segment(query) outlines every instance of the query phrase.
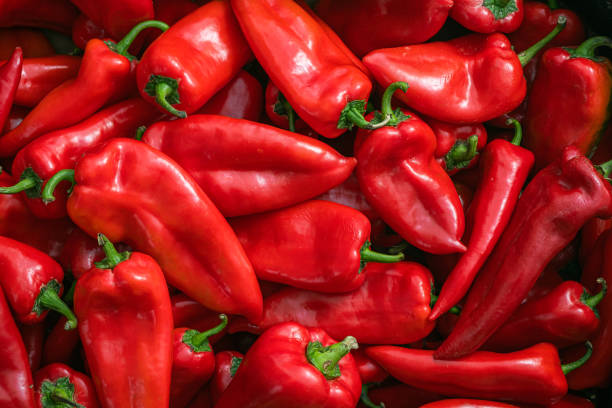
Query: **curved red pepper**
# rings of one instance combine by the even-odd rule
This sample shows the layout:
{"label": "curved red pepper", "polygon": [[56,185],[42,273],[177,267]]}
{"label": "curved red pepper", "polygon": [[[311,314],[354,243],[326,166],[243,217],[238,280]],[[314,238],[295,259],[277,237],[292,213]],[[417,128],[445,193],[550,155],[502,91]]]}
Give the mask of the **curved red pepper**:
{"label": "curved red pepper", "polygon": [[248,323],[242,319],[236,319],[229,326],[230,333],[242,330],[258,333],[276,324],[291,321],[310,327],[319,327],[335,338],[342,338],[348,335],[354,335],[359,342],[367,344],[404,344],[425,338],[434,329],[434,323],[427,319],[430,312],[432,281],[431,275],[427,269],[418,264],[410,262],[401,262],[394,264],[369,263],[364,269],[365,279],[363,285],[353,292],[342,294],[326,294],[291,288],[283,289],[265,299],[263,318],[256,322]]}
{"label": "curved red pepper", "polygon": [[43,364],[60,363],[68,364],[76,349],[80,341],[78,330],[66,330],[65,328],[67,320],[62,316],[47,335],[43,348]]}
{"label": "curved red pepper", "polygon": [[[571,394],[567,394],[562,400],[554,404],[546,405],[546,408],[595,408],[593,404],[590,400]],[[534,406],[527,406],[523,403],[520,408],[537,408]]]}
{"label": "curved red pepper", "polygon": [[423,405],[419,408],[520,408],[517,406],[499,402],[471,399],[448,399],[434,402]]}
{"label": "curved red pepper", "polygon": [[[159,122],[148,128],[143,137],[143,141],[173,158],[190,174],[225,216],[234,216],[250,214],[281,208],[312,198],[339,184],[349,177],[356,163],[355,159],[341,156],[332,148],[320,141],[270,126],[248,121],[213,115],[195,115],[181,121]],[[239,161],[240,171],[236,171],[236,165]]]}
{"label": "curved red pepper", "polygon": [[74,21],[78,15],[78,11],[70,1],[66,0],[46,0],[42,2],[38,0],[3,0],[0,5],[0,27],[24,26],[41,27],[52,29],[66,33],[70,33],[70,29]]}
{"label": "curved red pepper", "polygon": [[573,145],[565,148],[561,157],[537,174],[526,187],[517,204],[509,223],[471,289],[456,327],[436,352],[435,357],[441,359],[453,359],[469,354],[477,349],[506,321],[520,304],[550,260],[571,242],[582,226],[590,219],[596,216],[612,217],[612,186]]}
{"label": "curved red pepper", "polygon": [[21,47],[16,47],[13,52],[10,59],[6,63],[0,67],[0,129],[3,129],[12,107],[14,97],[21,77],[23,58],[23,53]]}
{"label": "curved red pepper", "polygon": [[99,406],[94,386],[91,379],[86,375],[74,370],[67,365],[56,363],[42,368],[35,373],[34,377],[34,381],[36,393],[36,406],[39,408],[45,408],[51,406],[56,406],[51,404],[77,406],[91,408],[98,408]]}
{"label": "curved red pepper", "polygon": [[334,344],[334,340],[322,330],[317,328],[308,328],[295,323],[285,323],[269,329],[257,339],[245,356],[234,378],[215,406],[217,408],[253,408],[265,406],[271,408],[283,408],[289,406],[315,406],[323,408],[352,408],[358,403],[361,388],[361,382],[353,359],[348,352],[358,346],[354,338],[348,337],[341,342]]}
{"label": "curved red pepper", "polygon": [[13,105],[5,122],[4,129],[0,130],[0,134],[5,133],[17,127],[23,120],[29,111],[27,108],[15,105]]}
{"label": "curved red pepper", "polygon": [[[334,138],[345,132],[337,126],[344,106],[350,101],[368,99],[372,85],[368,77],[335,41],[310,13],[291,0],[274,1],[270,0],[231,0],[232,7],[250,46],[262,66],[298,115],[302,119],[319,134],[328,138]],[[284,42],[285,46],[279,47],[279,41]]]}
{"label": "curved red pepper", "polygon": [[209,387],[205,386],[206,387],[202,388],[188,406],[190,408],[213,408],[213,403],[211,399]]}
{"label": "curved red pepper", "polygon": [[210,393],[213,404],[217,403],[222,394],[229,385],[233,379],[237,370],[241,364],[244,358],[243,354],[236,351],[223,351],[215,354],[215,370],[210,383]]}
{"label": "curved red pepper", "polygon": [[224,87],[218,92],[201,108],[195,113],[202,114],[217,115],[253,121],[258,121],[263,111],[263,90],[260,82],[247,72],[242,70]]}
{"label": "curved red pepper", "polygon": [[454,0],[454,4],[451,10],[450,15],[454,20],[470,30],[481,33],[487,33],[500,32],[509,33],[517,30],[523,21],[524,11],[523,0]]}
{"label": "curved red pepper", "polygon": [[19,329],[21,333],[23,341],[28,357],[29,366],[32,372],[35,372],[40,366],[42,358],[44,338],[45,336],[45,327],[44,322],[32,325],[19,325]]}
{"label": "curved red pepper", "polygon": [[80,10],[84,14],[88,16],[94,23],[105,30],[113,39],[119,39],[126,35],[135,25],[146,20],[150,20],[154,18],[154,9],[152,0],[71,0]]}

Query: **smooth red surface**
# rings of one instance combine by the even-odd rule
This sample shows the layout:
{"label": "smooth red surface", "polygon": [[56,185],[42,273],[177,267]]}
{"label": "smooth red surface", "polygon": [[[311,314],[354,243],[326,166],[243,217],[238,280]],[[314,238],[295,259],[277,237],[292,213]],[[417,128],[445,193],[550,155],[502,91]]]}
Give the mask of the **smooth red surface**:
{"label": "smooth red surface", "polygon": [[449,399],[445,400],[442,400],[423,405],[419,408],[518,408],[518,406],[499,402],[471,399]]}
{"label": "smooth red surface", "polygon": [[97,25],[109,33],[112,38],[117,39],[123,38],[137,23],[154,18],[154,9],[152,0],[70,0],[79,8],[82,13],[86,15]]}
{"label": "smooth red surface", "polygon": [[55,52],[49,41],[41,31],[27,28],[0,28],[0,59],[4,60],[9,59],[15,48],[18,47],[22,48],[24,58],[45,57],[55,54]]}
{"label": "smooth red surface", "polygon": [[69,34],[72,24],[78,15],[78,10],[67,0],[46,0],[42,2],[38,0],[3,0],[0,4],[0,27],[24,26],[48,28]]}
{"label": "smooth red surface", "polygon": [[216,404],[222,394],[229,385],[233,379],[231,371],[234,359],[243,359],[244,355],[236,351],[223,351],[215,354],[215,370],[209,386],[212,402]]}
{"label": "smooth red surface", "polygon": [[30,369],[34,372],[40,367],[42,357],[44,337],[45,337],[45,326],[43,322],[32,325],[19,325],[19,329],[21,333],[23,342],[27,352]]}
{"label": "smooth red surface", "polygon": [[246,71],[242,70],[224,87],[218,92],[201,108],[195,114],[201,114],[218,115],[253,121],[258,121],[263,111],[263,90],[260,82]]}
{"label": "smooth red surface", "polygon": [[60,363],[68,364],[76,348],[80,341],[79,332],[78,330],[65,330],[66,318],[61,316],[57,323],[56,323],[46,337],[43,349],[43,364]]}
{"label": "smooth red surface", "polygon": [[[483,0],[454,0],[454,4],[450,14],[453,19],[468,29],[475,32],[484,33],[502,32],[509,33],[518,29],[524,17],[524,9],[523,0],[508,0],[514,3],[516,10],[511,12],[499,20],[485,4]],[[506,2],[497,2],[502,4]]]}
{"label": "smooth red surface", "polygon": [[13,101],[20,79],[22,69],[23,57],[22,48],[16,47],[12,53],[8,61],[0,67],[0,95],[2,95],[0,102],[0,129],[3,129],[12,107]]}

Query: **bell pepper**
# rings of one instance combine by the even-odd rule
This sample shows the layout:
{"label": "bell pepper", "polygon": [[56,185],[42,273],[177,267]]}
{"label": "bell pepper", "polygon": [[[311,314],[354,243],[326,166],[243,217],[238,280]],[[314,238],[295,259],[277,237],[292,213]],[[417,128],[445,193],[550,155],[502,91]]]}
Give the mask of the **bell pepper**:
{"label": "bell pepper", "polygon": [[236,351],[223,351],[215,354],[215,370],[209,386],[210,390],[210,394],[213,404],[216,404],[222,394],[232,381],[236,373],[244,358],[243,354]]}
{"label": "bell pepper", "polygon": [[37,371],[34,376],[34,380],[36,395],[36,408],[59,407],[67,406],[74,407],[98,408],[99,406],[94,386],[91,379],[86,375],[74,370],[67,365],[56,363],[44,367]]}
{"label": "bell pepper", "polygon": [[446,312],[464,297],[477,274],[493,250],[510,220],[523,186],[533,165],[534,159],[533,154],[528,150],[520,147],[522,135],[520,124],[515,120],[516,136],[511,142],[501,139],[494,140],[487,145],[481,156],[480,162],[481,180],[466,215],[467,230],[464,238],[467,243],[467,251],[462,255],[444,283],[438,300],[430,317],[433,321]]}
{"label": "bell pepper", "polygon": [[[79,160],[74,170],[63,170],[48,180],[43,191],[43,199],[53,200],[52,191],[61,180],[69,180],[76,184],[67,202],[68,215],[79,227],[92,236],[99,230],[114,241],[123,242],[154,257],[163,269],[168,283],[208,308],[225,313],[243,314],[256,321],[261,313],[262,298],[254,272],[237,238],[221,214],[189,175],[166,155],[137,140],[117,138],[112,139]],[[185,223],[185,215],[192,221]]]}
{"label": "bell pepper", "polygon": [[113,39],[119,39],[123,37],[137,24],[154,18],[154,9],[152,0],[70,0],[77,6],[81,12],[91,19],[94,23],[105,30]]}
{"label": "bell pepper", "polygon": [[94,38],[101,39],[108,38],[109,34],[101,27],[84,14],[80,14],[73,24],[71,37],[74,44],[80,49],[85,49],[87,42]]}
{"label": "bell pepper", "polygon": [[133,134],[140,125],[147,125],[163,116],[156,109],[140,98],[132,98],[104,109],[77,124],[70,127],[45,134],[35,139],[18,152],[12,164],[12,173],[21,179],[18,183],[10,187],[0,187],[0,194],[12,194],[21,192],[31,212],[37,217],[49,219],[61,218],[67,216],[66,203],[68,192],[68,186],[61,186],[55,194],[56,200],[52,203],[44,203],[41,199],[41,191],[48,179],[60,170],[74,168],[78,160],[86,153],[107,140],[118,137],[127,137]]}
{"label": "bell pepper", "polygon": [[66,330],[65,328],[67,320],[62,316],[52,328],[45,340],[42,355],[42,361],[44,365],[55,363],[60,363],[69,364],[74,353],[80,342],[79,334],[77,330]]}
{"label": "bell pepper", "polygon": [[229,83],[218,92],[201,108],[195,113],[200,114],[218,115],[253,121],[258,121],[263,110],[263,90],[260,82],[246,71],[241,70]]}
{"label": "bell pepper", "polygon": [[453,4],[452,0],[407,1],[403,0],[321,0],[317,4],[314,11],[334,29],[353,52],[361,57],[374,49],[388,48],[425,42],[439,31],[445,22]]}
{"label": "bell pepper", "polygon": [[396,81],[405,81],[410,85],[406,92],[397,92],[395,96],[409,107],[435,119],[455,124],[482,123],[517,108],[526,95],[526,83],[522,67],[549,41],[564,28],[564,18],[560,16],[558,25],[546,37],[518,56],[511,48],[509,40],[501,33],[487,35],[473,34],[453,39],[447,42],[435,42],[373,51],[364,57],[363,62],[381,85],[385,87]]}
{"label": "bell pepper", "polygon": [[220,333],[226,327],[228,319],[226,315],[222,314],[218,316],[222,321],[218,326],[203,332],[186,328],[176,328],[173,332],[173,346],[172,377],[170,391],[170,403],[173,408],[185,408],[195,396],[200,388],[211,379],[215,369],[215,356],[209,340],[210,336]]}
{"label": "bell pepper", "polygon": [[67,0],[46,0],[42,2],[38,0],[3,0],[0,6],[0,27],[26,26],[35,27],[42,27],[66,33],[70,33],[70,29],[74,21],[78,15],[78,10]]}
{"label": "bell pepper", "polygon": [[609,60],[594,56],[594,50],[601,46],[612,47],[612,40],[606,37],[591,37],[574,50],[560,47],[550,49],[542,55],[537,74],[530,93],[525,121],[525,145],[534,152],[536,159],[536,170],[546,166],[560,155],[564,147],[572,144],[578,147],[582,154],[591,156],[601,134],[605,128],[610,114],[609,109],[612,93],[612,66]]}
{"label": "bell pepper", "polygon": [[428,270],[419,264],[410,262],[401,262],[394,264],[368,263],[362,272],[365,276],[364,284],[352,292],[340,294],[319,293],[301,289],[286,288],[264,299],[264,310],[262,320],[247,322],[243,319],[235,319],[229,326],[229,332],[246,331],[258,334],[276,324],[291,321],[310,327],[319,327],[335,338],[342,338],[352,334],[360,343],[371,344],[404,344],[425,338],[434,329],[434,322],[428,320],[431,305],[432,279]]}
{"label": "bell pepper", "polygon": [[477,349],[508,319],[520,304],[550,260],[572,241],[583,225],[590,219],[597,216],[612,217],[612,186],[599,172],[610,173],[612,166],[601,166],[599,171],[573,146],[567,146],[559,158],[537,174],[523,191],[510,220],[494,249],[470,290],[457,325],[435,354],[436,359],[454,359],[469,354]]}
{"label": "bell pepper", "polygon": [[[372,85],[368,75],[361,70],[346,51],[337,45],[337,41],[330,37],[326,29],[306,10],[291,0],[274,1],[270,0],[231,0],[232,7],[248,42],[259,62],[299,117],[303,119],[316,133],[328,138],[335,138],[345,132],[336,125],[347,102],[357,100],[368,100]],[[279,47],[279,41],[285,45]]]}
{"label": "bell pepper", "polygon": [[[518,29],[523,20],[524,12],[523,0],[505,0],[501,1],[489,0],[478,1],[470,0],[455,0],[449,16],[468,29],[480,33],[487,33],[499,32],[510,33]],[[540,39],[536,37],[536,41]]]}
{"label": "bell pepper", "polygon": [[557,402],[567,393],[568,387],[565,375],[585,362],[590,357],[590,351],[580,359],[562,366],[557,350],[552,344],[540,343],[529,348],[511,353],[498,353],[479,351],[455,361],[441,362],[435,359],[432,350],[422,350],[393,346],[375,346],[366,349],[366,354],[379,364],[395,378],[404,383],[424,390],[428,390],[448,396],[522,402],[538,404],[545,404]]}
{"label": "bell pepper", "polygon": [[16,47],[13,52],[9,60],[5,64],[0,67],[0,95],[2,96],[0,100],[0,129],[3,129],[10,112],[15,94],[20,80],[23,60],[23,53],[20,47]]}
{"label": "bell pepper", "polygon": [[369,261],[385,263],[398,262],[404,259],[404,253],[390,255],[376,252],[370,249],[370,224],[368,218],[352,208],[326,201],[312,200],[294,206],[274,211],[231,219],[230,224],[252,264],[258,278],[263,280],[277,282],[294,287],[325,293],[339,293],[353,291],[363,284],[366,275],[362,271]]}
{"label": "bell pepper", "polygon": [[20,47],[23,52],[23,58],[31,58],[53,56],[55,52],[49,41],[41,31],[27,28],[0,28],[0,60],[9,59],[15,48]]}
{"label": "bell pepper", "polygon": [[595,244],[601,235],[606,231],[612,228],[612,219],[593,218],[585,224],[580,233],[580,245],[579,254],[580,264],[584,266],[587,262],[592,250],[594,249]]}
{"label": "bell pepper", "polygon": [[419,408],[519,408],[519,406],[494,401],[490,401],[471,399],[448,399],[434,402],[423,405]]}
{"label": "bell pepper", "polygon": [[48,310],[54,310],[65,316],[68,320],[66,326],[68,330],[76,328],[77,321],[73,313],[60,298],[64,276],[61,266],[46,254],[30,246],[6,237],[0,237],[0,283],[15,314],[20,323],[33,324],[41,322],[46,316]]}
{"label": "bell pepper", "polygon": [[162,272],[155,260],[144,253],[117,252],[109,240],[100,233],[99,240],[107,256],[77,281],[74,296],[74,308],[80,322],[79,331],[87,360],[100,403],[105,407],[151,407],[168,406],[172,364],[172,317],[168,289]]}
{"label": "bell pepper", "polygon": [[404,384],[398,384],[386,386],[372,387],[376,384],[367,384],[362,387],[361,401],[357,408],[418,408],[425,404],[445,398],[435,393],[411,387]]}
{"label": "bell pepper", "polygon": [[[332,148],[320,141],[263,124],[226,117],[209,115],[195,115],[183,121],[159,122],[148,128],[143,137],[142,141],[170,156],[189,173],[206,193],[224,216],[229,217],[256,213],[284,207],[301,202],[314,197],[339,184],[349,177],[356,164],[355,159],[341,156]],[[240,172],[235,170],[238,161]]]}
{"label": "bell pepper", "polygon": [[[155,40],[146,50],[137,68],[137,85],[142,98],[172,114],[183,118],[201,108],[210,98],[230,81],[251,58],[251,52],[232,13],[229,1],[216,0],[202,6],[173,25],[170,29]],[[202,27],[207,27],[206,31],[202,32]]]}
{"label": "bell pepper", "polygon": [[308,328],[292,322],[274,326],[260,336],[247,353],[233,379],[214,407],[219,408],[252,408],[265,406],[270,408],[291,406],[342,407],[355,407],[359,399],[361,384],[360,378],[350,351],[357,348],[357,343],[354,338],[349,336],[337,344],[324,330],[316,328]]}
{"label": "bell pepper", "polygon": [[18,325],[28,357],[29,366],[32,372],[35,372],[40,366],[42,355],[45,332],[45,327],[43,322],[32,325],[22,325],[24,324]]}

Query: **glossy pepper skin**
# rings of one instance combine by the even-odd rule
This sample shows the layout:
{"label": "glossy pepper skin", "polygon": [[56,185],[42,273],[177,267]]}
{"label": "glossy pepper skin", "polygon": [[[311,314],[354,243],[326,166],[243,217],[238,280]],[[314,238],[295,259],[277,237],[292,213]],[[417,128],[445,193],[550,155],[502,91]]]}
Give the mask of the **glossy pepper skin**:
{"label": "glossy pepper skin", "polygon": [[[354,338],[349,337],[337,344],[326,332],[318,328],[307,328],[297,323],[285,323],[272,327],[260,336],[246,354],[234,378],[215,406],[217,408],[252,408],[264,406],[271,408],[292,406],[341,407],[355,407],[361,391],[361,382],[354,361],[348,352],[358,346]],[[322,370],[322,365],[328,368]]]}
{"label": "glossy pepper skin", "polygon": [[401,262],[394,264],[369,263],[362,272],[366,277],[364,283],[355,291],[343,294],[327,294],[292,288],[283,289],[265,299],[263,318],[256,324],[237,319],[231,323],[229,329],[230,333],[242,330],[258,333],[276,324],[291,321],[310,327],[319,327],[335,338],[343,338],[351,333],[360,343],[371,344],[404,344],[425,338],[434,329],[434,323],[427,319],[430,311],[432,280],[431,275],[427,269],[418,264],[410,262]]}
{"label": "glossy pepper skin", "polygon": [[108,33],[103,28],[99,26],[84,14],[80,14],[78,18],[75,21],[72,27],[72,42],[80,49],[84,49],[88,41],[95,38],[102,39],[110,37]]}
{"label": "glossy pepper skin", "polygon": [[367,262],[397,262],[404,259],[403,254],[389,255],[370,251],[370,223],[366,216],[349,207],[327,201],[311,200],[294,206],[270,212],[231,219],[230,223],[254,268],[256,274],[259,279],[276,282],[299,288],[325,293],[336,293],[349,292],[356,289],[364,283],[365,275],[362,271]]}
{"label": "glossy pepper skin", "polygon": [[26,349],[30,369],[34,372],[39,369],[42,358],[43,345],[45,334],[45,324],[42,322],[34,325],[19,325],[19,329],[21,333],[23,342]]}
{"label": "glossy pepper skin", "polygon": [[480,156],[480,181],[473,199],[466,213],[466,233],[464,238],[467,243],[467,251],[461,256],[444,283],[430,319],[434,320],[455,305],[465,296],[478,272],[485,263],[500,238],[510,219],[524,184],[534,163],[534,156],[529,150],[520,147],[521,137],[519,124],[515,121],[517,128],[516,138],[511,142],[501,139],[490,141]]}
{"label": "glossy pepper skin", "polygon": [[[69,270],[74,278],[78,279],[83,275],[94,267],[94,263],[103,259],[105,255],[103,248],[98,244],[97,240],[88,235],[79,228],[75,228],[67,238],[59,257],[59,262],[65,270]],[[119,244],[115,246],[121,251],[126,249]]]}
{"label": "glossy pepper skin", "polygon": [[67,0],[48,0],[42,2],[38,0],[3,0],[0,4],[0,27],[24,26],[48,28],[69,34],[73,22],[78,15],[78,10]]}
{"label": "glossy pepper skin", "polygon": [[20,47],[23,52],[23,58],[31,58],[53,56],[55,52],[49,41],[41,31],[27,28],[0,28],[0,59],[9,59],[15,48]]}
{"label": "glossy pepper skin", "polygon": [[504,403],[492,401],[479,400],[475,399],[448,399],[434,402],[423,405],[419,408],[520,408],[516,405],[512,405]]}
{"label": "glossy pepper skin", "polygon": [[80,339],[78,330],[65,330],[66,321],[65,317],[62,316],[47,335],[43,348],[42,359],[43,364],[61,363],[68,364],[70,363],[71,358],[80,342]]}
{"label": "glossy pepper skin", "polygon": [[[210,198],[225,217],[251,214],[285,207],[314,197],[339,184],[349,177],[356,164],[356,159],[343,157],[327,145],[314,139],[270,126],[248,121],[213,115],[193,115],[185,120],[155,123],[145,132],[142,141],[170,156],[189,173]],[[236,162],[239,162],[240,171],[236,171]]]}
{"label": "glossy pepper skin", "polygon": [[595,57],[594,52],[597,47],[604,45],[612,48],[612,40],[605,37],[592,37],[574,50],[559,47],[550,49],[542,55],[538,68],[538,72],[530,93],[525,121],[525,145],[534,152],[536,159],[536,168],[539,169],[549,164],[559,156],[565,146],[576,145],[582,154],[591,155],[610,115],[610,105],[612,89],[612,65],[608,59]]}
{"label": "glossy pepper skin", "polygon": [[[175,23],[170,29],[155,40],[146,50],[137,68],[137,85],[142,98],[179,117],[183,117],[194,112],[203,106],[211,97],[228,83],[252,57],[252,55],[233,14],[228,1],[217,0],[204,5]],[[205,35],[201,34],[202,27],[207,27]]]}
{"label": "glossy pepper skin", "polygon": [[372,359],[365,355],[365,350],[361,348],[353,352],[353,357],[357,366],[358,371],[363,384],[374,383],[379,383],[383,381],[389,377],[388,373],[380,366],[372,360]]}
{"label": "glossy pepper skin", "polygon": [[215,370],[209,386],[210,390],[210,393],[213,404],[217,403],[222,394],[229,385],[233,379],[244,358],[243,354],[236,351],[223,351],[215,354]]}
{"label": "glossy pepper skin", "polygon": [[217,115],[253,121],[258,121],[263,111],[263,90],[259,81],[246,71],[242,69],[229,83],[218,92],[201,108],[195,113],[200,114]]}
{"label": "glossy pepper skin", "polygon": [[66,400],[88,408],[98,408],[99,406],[94,386],[91,379],[86,375],[75,370],[64,364],[57,363],[45,366],[36,372],[34,376],[34,381],[36,393],[36,408],[44,408],[58,404],[66,404]]}
{"label": "glossy pepper skin", "polygon": [[472,31],[486,34],[496,32],[510,33],[518,29],[523,20],[524,12],[523,0],[511,0],[499,2],[487,0],[454,0],[454,4],[451,10],[450,15],[453,19],[465,27]]}
{"label": "glossy pepper skin", "polygon": [[[226,313],[243,314],[256,321],[261,313],[262,298],[253,269],[230,226],[193,179],[169,157],[141,142],[129,139],[115,138],[97,148],[78,162],[74,172],[76,184],[67,202],[68,215],[82,229],[93,237],[99,230],[114,241],[126,243],[135,249],[151,254],[161,266],[169,283],[208,308]],[[192,222],[185,223],[186,214]]]}
{"label": "glossy pepper skin", "polygon": [[361,57],[374,49],[388,48],[425,42],[439,31],[445,22],[453,5],[453,0],[434,0],[430,1],[408,0],[321,0],[316,5],[315,12],[332,27],[353,52]]}
{"label": "glossy pepper skin", "polygon": [[[107,258],[77,281],[74,296],[74,308],[80,322],[79,331],[92,377],[102,407],[151,407],[168,406],[172,363],[172,332],[173,326],[168,289],[162,272],[155,260],[146,254],[135,252],[118,253],[102,234],[99,242],[104,245]],[[122,356],[119,362],[116,356]],[[118,328],[123,328],[119,333]]]}
{"label": "glossy pepper skin", "polygon": [[82,13],[86,15],[97,25],[105,30],[113,39],[120,39],[128,33],[136,24],[146,20],[150,20],[154,18],[154,9],[152,0],[71,0],[79,9]]}
{"label": "glossy pepper skin", "polygon": [[[288,0],[231,0],[232,7],[248,42],[259,62],[295,111],[316,133],[328,138],[334,138],[345,132],[337,126],[342,111],[348,101],[367,100],[372,87],[370,79],[334,41],[312,15],[295,2]],[[283,42],[285,46],[279,47],[279,41]]]}
{"label": "glossy pepper skin", "polygon": [[15,94],[20,80],[23,60],[23,53],[20,47],[14,48],[14,50],[9,60],[5,64],[0,67],[0,94],[2,97],[0,100],[0,129],[3,129],[10,112]]}
{"label": "glossy pepper skin", "polygon": [[561,156],[535,176],[522,193],[511,218],[498,243],[477,278],[469,293],[457,325],[453,331],[436,352],[435,357],[439,359],[454,359],[469,354],[477,349],[507,320],[520,304],[550,260],[571,242],[582,226],[590,219],[597,216],[608,217],[612,215],[612,186],[573,145],[565,148]]}
{"label": "glossy pepper skin", "polygon": [[[219,320],[219,315],[218,313],[206,308],[199,303],[193,300],[181,293],[171,296],[171,302],[173,318],[175,328],[186,327],[200,331],[205,331],[217,325]],[[213,344],[225,334],[225,329],[218,334],[211,336],[210,340]]]}
{"label": "glossy pepper skin", "polygon": [[16,325],[2,290],[0,290],[0,324],[2,328],[0,332],[0,371],[0,405],[8,407],[13,407],[34,408],[34,400],[33,381],[31,371],[28,362],[28,356],[22,340],[21,335]]}
{"label": "glossy pepper skin", "polygon": [[66,202],[68,194],[68,186],[64,185],[55,191],[56,200],[51,203],[44,203],[41,199],[41,190],[48,179],[60,170],[74,168],[78,160],[86,153],[107,140],[119,137],[129,137],[133,135],[138,127],[142,125],[148,125],[157,119],[161,118],[162,114],[149,104],[140,98],[133,98],[113,105],[100,111],[81,122],[67,128],[47,133],[37,138],[28,144],[18,152],[12,164],[12,173],[20,178],[21,187],[14,190],[0,189],[0,193],[9,193],[23,189],[22,194],[30,210],[38,218],[53,219],[67,217]]}

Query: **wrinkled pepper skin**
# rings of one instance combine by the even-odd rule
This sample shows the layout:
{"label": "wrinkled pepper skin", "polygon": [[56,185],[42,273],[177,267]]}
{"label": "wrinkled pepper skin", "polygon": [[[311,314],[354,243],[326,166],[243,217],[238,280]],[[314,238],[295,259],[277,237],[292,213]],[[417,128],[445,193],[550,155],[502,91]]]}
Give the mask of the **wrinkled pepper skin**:
{"label": "wrinkled pepper skin", "polygon": [[[54,390],[57,395],[87,408],[98,408],[99,406],[94,386],[91,379],[86,375],[74,370],[70,367],[64,364],[55,363],[44,367],[37,371],[34,376],[34,381],[36,393],[36,404],[37,408],[45,408],[49,406],[48,404],[55,402],[52,397]],[[56,390],[56,388],[61,388],[61,390]]]}
{"label": "wrinkled pepper skin", "polygon": [[13,102],[14,97],[19,83],[22,70],[23,54],[21,47],[16,47],[8,61],[0,67],[0,95],[2,96],[0,100],[0,129],[4,128],[6,121],[9,116]]}
{"label": "wrinkled pepper skin", "polygon": [[[79,227],[92,236],[102,231],[112,241],[123,242],[154,257],[163,269],[168,283],[209,308],[221,312],[245,315],[254,320],[259,318],[262,309],[262,298],[253,269],[233,231],[205,194],[188,174],[166,155],[136,140],[117,138],[109,141],[81,159],[75,169],[76,185],[67,202],[69,216]],[[192,221],[186,224],[185,215]]]}
{"label": "wrinkled pepper skin", "polygon": [[374,49],[388,48],[425,42],[439,31],[445,22],[453,5],[453,0],[432,0],[428,1],[412,0],[322,0],[316,3],[315,12],[334,29],[351,50],[361,57]]}
{"label": "wrinkled pepper skin", "polygon": [[25,26],[47,28],[70,34],[70,29],[74,21],[78,15],[78,10],[67,0],[47,0],[43,1],[35,0],[2,0],[0,3],[0,27]]}
{"label": "wrinkled pepper skin", "polygon": [[9,59],[15,48],[20,47],[23,52],[23,58],[31,58],[53,56],[55,52],[49,41],[41,31],[27,28],[0,28],[0,60]]}
{"label": "wrinkled pepper skin", "polygon": [[222,394],[227,388],[233,379],[237,370],[241,364],[244,358],[243,354],[236,351],[223,351],[215,354],[215,370],[209,386],[210,388],[210,393],[213,404],[217,403]]}
{"label": "wrinkled pepper skin", "polygon": [[[356,159],[343,157],[332,148],[320,141],[270,126],[248,121],[213,115],[193,115],[185,120],[155,123],[145,132],[142,141],[170,156],[190,174],[225,217],[251,214],[285,207],[314,197],[339,184],[349,177],[356,164]],[[239,163],[240,171],[236,171],[235,163]]]}
{"label": "wrinkled pepper skin", "polygon": [[242,70],[223,88],[212,97],[201,109],[196,112],[198,114],[219,115],[239,119],[254,121],[258,121],[263,111],[263,90],[260,82],[246,71]]}
{"label": "wrinkled pepper skin", "polygon": [[136,24],[146,20],[150,20],[154,18],[154,9],[152,0],[69,0],[78,7],[81,12],[87,16],[97,25],[105,30],[114,39],[120,39],[128,33]]}
{"label": "wrinkled pepper skin", "polygon": [[335,342],[326,332],[318,328],[308,328],[292,322],[278,325],[269,329],[257,339],[245,356],[234,378],[215,406],[217,408],[252,408],[261,407],[278,408],[292,406],[298,407],[351,408],[356,406],[361,392],[361,381],[353,359],[350,354],[343,356],[339,361],[335,361],[340,371],[340,377],[327,379],[319,369],[309,361],[306,354],[309,343],[318,342],[324,346],[329,346]]}
{"label": "wrinkled pepper skin", "polygon": [[109,269],[94,268],[77,281],[74,296],[74,308],[79,320],[79,331],[87,360],[100,403],[104,407],[168,407],[172,362],[172,332],[173,326],[169,295],[164,275],[155,260],[146,254],[134,252],[128,255],[127,259],[114,265]]}
{"label": "wrinkled pepper skin", "polygon": [[[248,42],[258,61],[298,115],[317,133],[328,138],[335,138],[345,132],[337,127],[342,110],[349,101],[368,99],[372,86],[369,78],[334,40],[309,12],[293,1],[287,0],[231,0],[232,7]],[[287,44],[279,48],[279,41]]]}
{"label": "wrinkled pepper skin", "polygon": [[489,35],[474,34],[454,39],[447,42],[435,42],[373,51],[364,57],[363,62],[380,84],[385,87],[396,81],[403,81],[409,83],[409,89],[405,92],[396,92],[395,97],[411,108],[440,121],[458,124],[481,123],[510,111],[519,106],[526,93],[526,82],[521,64],[509,41],[503,34],[497,33]]}
{"label": "wrinkled pepper skin", "polygon": [[423,405],[419,408],[519,408],[519,406],[499,402],[471,399],[448,399],[434,402]]}
{"label": "wrinkled pepper skin", "polygon": [[428,270],[419,264],[408,262],[402,262],[395,264],[368,263],[362,272],[366,277],[363,285],[356,290],[345,294],[326,294],[291,288],[284,289],[264,299],[264,311],[262,320],[256,324],[237,319],[232,322],[229,327],[230,333],[245,330],[256,334],[276,324],[291,321],[310,327],[319,327],[335,338],[342,338],[348,335],[354,336],[358,342],[368,344],[404,344],[423,339],[434,329],[434,323],[428,320],[431,299],[432,277]]}
{"label": "wrinkled pepper skin", "polygon": [[564,148],[562,156],[538,173],[524,189],[511,218],[498,243],[480,272],[469,293],[457,325],[453,331],[436,352],[435,357],[439,359],[455,359],[466,355],[476,350],[509,318],[525,297],[551,259],[572,241],[583,225],[590,219],[597,216],[608,217],[612,216],[612,187],[574,145]]}
{"label": "wrinkled pepper skin", "polygon": [[403,238],[411,244],[424,251],[436,254],[445,254],[465,251],[465,246],[459,241],[464,231],[464,215],[460,200],[451,179],[435,159],[436,138],[430,127],[414,114],[404,111],[410,117],[396,127],[386,126],[370,132],[356,152],[357,164],[356,172],[361,188],[367,200],[387,224]]}
{"label": "wrinkled pepper skin", "polygon": [[[154,41],[146,50],[137,68],[137,85],[142,98],[162,109],[156,102],[155,92],[147,88],[147,84],[154,83],[157,75],[177,81],[173,86],[175,97],[167,99],[175,111],[170,113],[183,117],[200,109],[211,97],[225,86],[241,69],[251,59],[252,55],[233,14],[228,1],[216,1],[208,3],[181,19]],[[207,27],[206,31],[202,32],[202,27]]]}
{"label": "wrinkled pepper skin", "polygon": [[524,9],[523,0],[512,0],[500,2],[489,1],[487,6],[487,1],[479,0],[454,0],[454,4],[451,10],[450,15],[453,19],[468,29],[475,32],[487,34],[497,32],[510,33],[518,29],[523,20],[524,14]]}

